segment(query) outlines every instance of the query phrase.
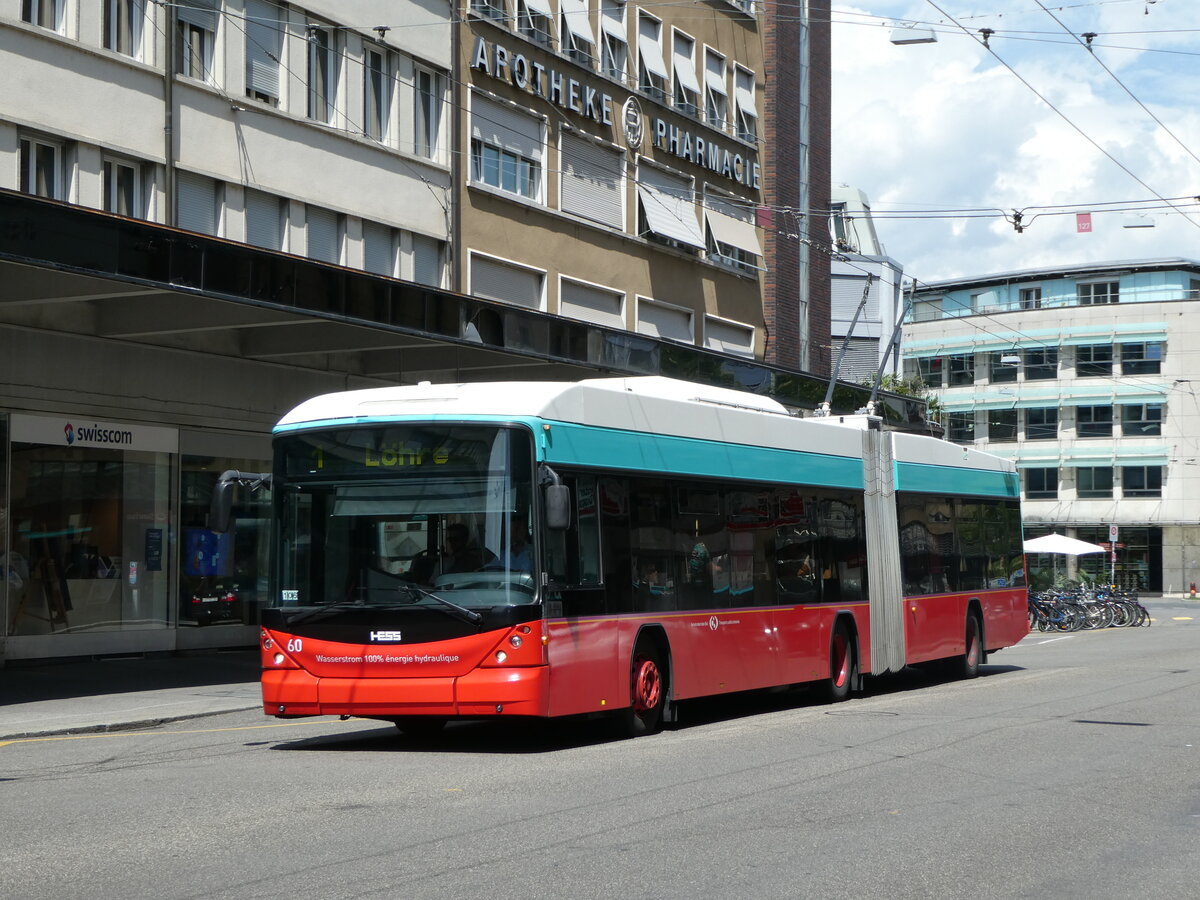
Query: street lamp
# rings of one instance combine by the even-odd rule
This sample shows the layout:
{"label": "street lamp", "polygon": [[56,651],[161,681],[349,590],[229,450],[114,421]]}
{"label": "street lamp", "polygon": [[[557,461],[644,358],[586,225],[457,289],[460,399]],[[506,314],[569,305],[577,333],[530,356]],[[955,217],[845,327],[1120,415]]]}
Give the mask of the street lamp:
{"label": "street lamp", "polygon": [[928,44],[937,42],[937,37],[933,30],[925,27],[919,28],[914,24],[895,26],[891,33],[890,41],[895,45]]}

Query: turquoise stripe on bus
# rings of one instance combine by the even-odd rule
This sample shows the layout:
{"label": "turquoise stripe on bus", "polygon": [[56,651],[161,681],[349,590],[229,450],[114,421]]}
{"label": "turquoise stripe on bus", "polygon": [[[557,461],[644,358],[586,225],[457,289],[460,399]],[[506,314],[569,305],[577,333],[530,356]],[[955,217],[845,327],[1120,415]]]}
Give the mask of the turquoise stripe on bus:
{"label": "turquoise stripe on bus", "polygon": [[1016,473],[971,469],[898,461],[895,465],[896,490],[923,493],[1005,497],[1015,499],[1019,497],[1019,481]]}
{"label": "turquoise stripe on bus", "polygon": [[550,433],[542,439],[545,462],[636,471],[781,483],[811,484],[862,490],[864,483],[861,460],[817,453],[708,441],[690,438],[584,426],[566,423],[551,423]]}

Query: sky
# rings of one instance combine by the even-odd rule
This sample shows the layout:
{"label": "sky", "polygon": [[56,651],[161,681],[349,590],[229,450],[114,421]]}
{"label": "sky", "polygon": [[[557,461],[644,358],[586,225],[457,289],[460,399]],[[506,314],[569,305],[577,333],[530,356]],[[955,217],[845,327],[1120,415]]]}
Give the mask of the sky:
{"label": "sky", "polygon": [[[1200,0],[860,0],[852,5],[834,0],[832,19],[832,182],[861,189],[869,198],[885,253],[903,266],[906,276],[925,282],[1071,264],[1171,257],[1200,258]],[[893,25],[917,22],[935,30],[936,44],[892,45]],[[1079,232],[1075,213],[1091,212],[1091,232]],[[1091,52],[1075,37],[1094,32]],[[1017,233],[1012,212],[1021,211],[1024,231]],[[978,31],[993,29],[985,49]]]}

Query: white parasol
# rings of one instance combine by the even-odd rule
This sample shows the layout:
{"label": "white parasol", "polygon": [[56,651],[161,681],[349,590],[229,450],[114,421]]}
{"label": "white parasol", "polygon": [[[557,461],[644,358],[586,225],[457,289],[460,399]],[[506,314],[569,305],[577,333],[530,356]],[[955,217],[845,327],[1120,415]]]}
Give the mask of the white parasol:
{"label": "white parasol", "polygon": [[1086,554],[1106,552],[1105,547],[1055,533],[1051,533],[1045,536],[1023,541],[1023,548],[1026,553],[1043,553],[1078,556]]}

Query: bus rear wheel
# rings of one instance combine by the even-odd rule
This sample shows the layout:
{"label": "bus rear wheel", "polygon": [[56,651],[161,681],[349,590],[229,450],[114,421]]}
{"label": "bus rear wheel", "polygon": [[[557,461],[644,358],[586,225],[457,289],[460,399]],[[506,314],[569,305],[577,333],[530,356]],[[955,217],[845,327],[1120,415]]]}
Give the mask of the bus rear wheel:
{"label": "bus rear wheel", "polygon": [[844,623],[837,623],[831,638],[830,653],[830,676],[825,690],[828,702],[840,702],[849,698],[857,673],[856,650],[848,628]]}
{"label": "bus rear wheel", "polygon": [[977,676],[984,657],[982,628],[978,615],[973,611],[967,615],[965,627],[965,646],[963,655],[959,659],[956,666],[958,676],[964,678],[973,678]]}
{"label": "bus rear wheel", "polygon": [[630,706],[623,713],[625,731],[632,737],[656,733],[662,728],[667,689],[664,667],[661,654],[652,641],[642,638],[636,644],[631,665]]}

